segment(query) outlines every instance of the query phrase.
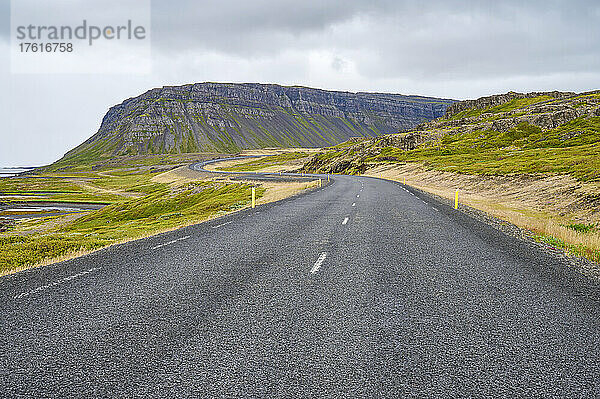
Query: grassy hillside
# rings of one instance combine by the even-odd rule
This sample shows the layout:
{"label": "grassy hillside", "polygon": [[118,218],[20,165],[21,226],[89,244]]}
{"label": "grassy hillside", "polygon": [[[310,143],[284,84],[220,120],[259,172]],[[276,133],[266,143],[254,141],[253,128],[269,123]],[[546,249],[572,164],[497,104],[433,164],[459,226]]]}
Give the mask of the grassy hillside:
{"label": "grassy hillside", "polygon": [[578,119],[567,123],[558,128],[546,131],[524,122],[506,132],[500,132],[489,130],[447,135],[436,141],[427,142],[413,150],[405,151],[392,147],[384,147],[377,155],[364,157],[366,163],[391,162],[420,162],[433,169],[463,173],[500,175],[515,174],[538,174],[549,173],[568,174],[582,181],[597,180],[600,176],[600,117],[585,119]]}
{"label": "grassy hillside", "polygon": [[[350,141],[327,149],[316,155],[306,166],[307,171],[355,173],[362,173],[369,167],[382,163],[420,162],[432,169],[472,174],[500,175],[517,174],[568,174],[582,181],[597,181],[600,177],[600,116],[594,116],[600,109],[600,94],[595,93],[576,97],[566,100],[555,100],[558,106],[573,110],[590,110],[584,115],[566,119],[554,128],[543,128],[535,124],[540,114],[536,112],[535,104],[549,105],[547,96],[513,100],[501,105],[483,109],[471,108],[421,126],[417,130],[389,137]],[[416,137],[417,145],[409,149],[388,144],[394,141],[401,143],[410,137]],[[494,130],[494,122],[509,120],[512,126],[502,130]]]}

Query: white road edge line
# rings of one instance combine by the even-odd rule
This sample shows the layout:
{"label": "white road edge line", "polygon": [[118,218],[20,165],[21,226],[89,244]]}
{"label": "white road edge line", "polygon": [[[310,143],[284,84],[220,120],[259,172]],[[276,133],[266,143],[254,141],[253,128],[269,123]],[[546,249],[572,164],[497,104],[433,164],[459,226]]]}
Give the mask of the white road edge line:
{"label": "white road edge line", "polygon": [[311,270],[311,274],[313,274],[319,270],[322,264],[327,256],[327,254],[326,252],[322,252],[319,257],[313,266]]}
{"label": "white road edge line", "polygon": [[81,277],[87,274],[101,269],[101,267],[95,267],[90,269],[89,269],[73,275],[64,278],[48,284],[36,288],[27,292],[22,293],[13,297],[14,300],[19,299],[44,290],[49,288],[71,280],[76,278]]}
{"label": "white road edge line", "polygon": [[349,219],[350,218],[346,217],[345,218],[342,223],[342,225],[348,224],[347,223]]}

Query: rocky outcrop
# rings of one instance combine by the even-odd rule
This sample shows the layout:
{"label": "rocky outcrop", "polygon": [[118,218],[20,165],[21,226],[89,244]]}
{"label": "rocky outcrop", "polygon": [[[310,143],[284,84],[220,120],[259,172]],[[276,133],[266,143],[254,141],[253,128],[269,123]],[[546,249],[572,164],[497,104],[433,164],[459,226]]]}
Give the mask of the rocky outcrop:
{"label": "rocky outcrop", "polygon": [[83,144],[66,154],[65,159],[78,159],[127,154],[199,152],[236,152],[243,149],[269,147],[317,147],[337,144],[353,137],[369,137],[411,129],[419,123],[441,117],[453,100],[394,94],[337,92],[303,87],[289,87],[270,84],[239,84],[200,83],[181,86],[156,88],[113,107],[107,112],[97,133]]}
{"label": "rocky outcrop", "polygon": [[[508,93],[455,103],[449,107],[444,117],[418,125],[413,131],[372,138],[355,139],[341,146],[326,149],[312,157],[302,170],[309,172],[336,173],[361,173],[375,162],[398,162],[408,156],[405,152],[416,149],[421,145],[437,148],[442,154],[446,151],[451,155],[451,150],[445,149],[444,138],[454,135],[476,133],[473,137],[487,137],[487,133],[499,135],[514,130],[508,137],[517,137],[524,130],[539,132],[541,136],[527,143],[531,146],[544,146],[551,138],[553,145],[562,145],[569,141],[576,143],[576,137],[596,137],[600,113],[600,90],[578,94],[563,92]],[[591,143],[594,138],[587,138],[584,143]],[[463,111],[470,111],[459,115]]]}
{"label": "rocky outcrop", "polygon": [[411,132],[409,133],[383,136],[377,140],[374,144],[375,148],[394,147],[407,151],[410,150],[415,149],[424,139],[423,135],[418,132]]}
{"label": "rocky outcrop", "polygon": [[541,92],[519,93],[511,91],[507,93],[483,97],[473,100],[466,100],[454,103],[446,109],[446,117],[450,117],[458,113],[471,108],[480,109],[484,109],[501,105],[510,101],[517,99],[533,98],[537,97],[546,96],[556,99],[563,99],[575,96],[577,93],[569,92],[561,92],[557,91],[547,92]]}
{"label": "rocky outcrop", "polygon": [[[533,125],[545,130],[556,128],[574,119],[600,116],[600,91],[595,91],[578,94],[567,92],[560,92],[509,93],[481,98],[476,100],[468,100],[459,102],[452,105],[447,109],[445,117],[419,125],[416,129],[434,140],[445,134],[468,133],[475,131],[495,130],[501,132],[509,131],[522,123]],[[516,99],[537,99],[544,99],[531,104],[501,112],[492,108]],[[459,112],[475,109],[483,111],[472,117],[457,118]]]}

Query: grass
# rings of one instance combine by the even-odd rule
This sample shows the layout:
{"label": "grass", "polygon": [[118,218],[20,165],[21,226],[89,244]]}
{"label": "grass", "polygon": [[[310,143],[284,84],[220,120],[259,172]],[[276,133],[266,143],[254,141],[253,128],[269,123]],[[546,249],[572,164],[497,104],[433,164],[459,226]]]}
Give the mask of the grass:
{"label": "grass", "polygon": [[226,171],[257,171],[267,167],[283,165],[291,161],[307,157],[309,154],[302,152],[289,152],[291,153],[286,153],[255,159],[228,167],[218,167],[217,170]]}
{"label": "grass", "polygon": [[[366,159],[367,162],[385,163],[394,162],[421,162],[427,167],[432,169],[470,174],[497,175],[524,174],[568,174],[581,181],[594,181],[600,179],[600,148],[597,144],[600,140],[600,117],[575,119],[557,128],[546,131],[523,122],[507,132],[497,132],[493,130],[447,135],[435,142],[430,142],[414,150],[406,151],[393,147],[386,147],[377,155]],[[330,159],[340,155],[335,153],[323,153],[320,159]]]}
{"label": "grass", "polygon": [[582,232],[574,231],[566,227],[554,224],[549,224],[540,232],[538,230],[534,237],[537,241],[542,242],[557,248],[561,249],[574,256],[583,257],[591,260],[600,264],[600,234],[589,234],[589,232]]}
{"label": "grass", "polygon": [[600,179],[600,148],[596,145],[590,145],[563,149],[559,148],[520,150],[495,149],[483,152],[446,153],[437,149],[419,150],[403,152],[394,148],[386,148],[377,156],[367,160],[373,162],[389,162],[389,158],[393,158],[398,162],[422,162],[426,167],[437,170],[470,174],[493,175],[534,174],[568,174],[582,181],[594,181]]}
{"label": "grass", "polygon": [[[251,186],[247,184],[234,184],[207,182],[194,182],[178,188],[174,191],[165,184],[156,184],[151,193],[139,198],[134,198],[115,203],[68,223],[41,234],[24,235],[6,234],[0,237],[0,274],[42,263],[50,259],[61,258],[73,253],[81,253],[98,249],[113,244],[154,234],[159,232],[194,223],[248,206],[251,196]],[[258,187],[256,191],[258,198],[264,194],[264,188]]]}
{"label": "grass", "polygon": [[200,153],[170,154],[155,154],[124,156],[119,156],[92,154],[81,159],[77,158],[78,157],[62,159],[47,167],[43,168],[43,173],[48,174],[54,172],[63,173],[67,172],[74,173],[92,173],[98,171],[130,167],[135,168],[146,167],[150,167],[158,165],[175,165],[188,163],[208,159],[210,155],[214,156],[215,154]]}
{"label": "grass", "polygon": [[565,226],[563,226],[567,228],[580,233],[590,233],[598,230],[595,224],[572,223]]}
{"label": "grass", "polygon": [[[209,219],[249,206],[251,197],[251,185],[244,183],[235,183],[204,181],[161,183],[153,182],[152,178],[165,169],[164,165],[188,163],[209,157],[196,154],[166,155],[139,156],[108,161],[98,165],[77,165],[73,168],[60,171],[54,165],[42,171],[37,178],[12,178],[0,179],[0,192],[13,195],[33,194],[25,199],[37,201],[98,202],[108,204],[103,209],[75,215],[39,218],[8,223],[2,222],[0,237],[0,275],[35,265],[45,264],[93,251],[106,246],[139,238]],[[256,187],[257,198],[264,196],[265,188]],[[155,170],[154,166],[162,166],[162,171]]]}
{"label": "grass", "polygon": [[106,190],[122,190],[126,192],[150,194],[160,190],[162,186],[160,184],[151,182],[150,179],[160,172],[140,172],[142,173],[116,174],[112,174],[109,176],[105,176],[90,183],[90,185]]}
{"label": "grass", "polygon": [[22,178],[14,177],[12,178],[4,178],[0,179],[0,192],[7,193],[25,193],[48,192],[82,192],[81,188],[75,183],[69,180],[58,178]]}
{"label": "grass", "polygon": [[21,201],[26,200],[42,202],[53,202],[57,201],[64,202],[108,203],[111,203],[119,200],[123,197],[112,193],[95,191],[85,187],[87,184],[92,185],[100,182],[103,178],[99,177],[95,180],[78,177],[54,177],[43,175],[50,178],[4,178],[0,179],[0,192],[6,196],[24,196],[24,198],[6,199],[1,200],[5,202]]}
{"label": "grass", "polygon": [[563,250],[571,255],[586,258],[595,262],[600,263],[600,233],[595,229],[594,225],[576,223],[564,225],[551,218],[539,218],[524,216],[516,217],[513,215],[508,221],[533,233],[532,237],[538,241]]}

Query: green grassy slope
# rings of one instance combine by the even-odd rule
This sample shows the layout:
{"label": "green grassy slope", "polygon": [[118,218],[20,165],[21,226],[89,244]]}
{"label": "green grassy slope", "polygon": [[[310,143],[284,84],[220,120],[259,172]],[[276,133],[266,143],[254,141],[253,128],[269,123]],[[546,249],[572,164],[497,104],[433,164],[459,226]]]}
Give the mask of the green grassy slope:
{"label": "green grassy slope", "polygon": [[[425,125],[420,129],[412,133],[422,138],[419,145],[412,149],[405,149],[385,144],[385,138],[351,141],[330,148],[316,155],[306,166],[306,170],[360,173],[369,165],[388,163],[419,162],[432,169],[471,174],[505,175],[510,174],[568,174],[582,181],[594,181],[600,179],[600,115],[600,94],[594,93],[563,100],[555,106],[563,112],[588,107],[588,112],[580,116],[564,120],[557,127],[543,128],[534,124],[539,114],[534,105],[539,103],[548,108],[549,97],[545,96],[513,100],[497,106],[482,109],[470,108],[453,115]],[[502,131],[491,129],[489,124],[499,120],[498,115],[515,126]],[[476,124],[462,118],[478,117]],[[521,121],[531,117],[531,122]]]}

